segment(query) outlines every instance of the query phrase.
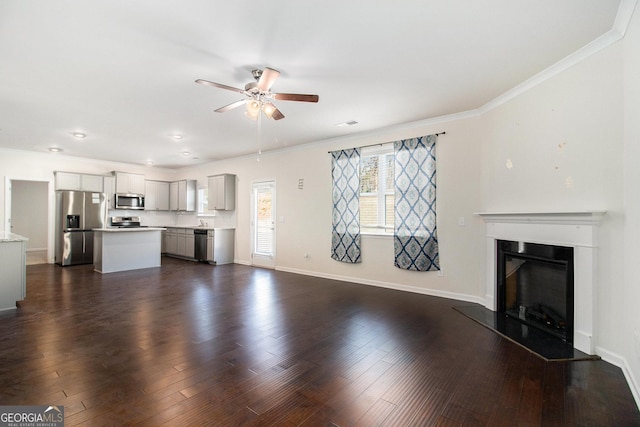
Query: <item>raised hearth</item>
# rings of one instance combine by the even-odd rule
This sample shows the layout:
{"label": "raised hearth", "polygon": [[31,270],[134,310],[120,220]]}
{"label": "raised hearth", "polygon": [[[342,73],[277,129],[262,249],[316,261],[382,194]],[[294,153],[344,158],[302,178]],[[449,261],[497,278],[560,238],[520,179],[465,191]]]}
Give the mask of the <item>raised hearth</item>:
{"label": "raised hearth", "polygon": [[497,261],[497,241],[502,240],[568,247],[573,248],[574,287],[573,328],[573,337],[569,339],[577,350],[589,354],[594,354],[596,340],[594,334],[597,321],[596,299],[597,238],[598,226],[605,212],[568,212],[546,213],[510,213],[478,213],[486,222],[486,284],[485,307],[495,312],[498,308],[497,280],[498,276]]}

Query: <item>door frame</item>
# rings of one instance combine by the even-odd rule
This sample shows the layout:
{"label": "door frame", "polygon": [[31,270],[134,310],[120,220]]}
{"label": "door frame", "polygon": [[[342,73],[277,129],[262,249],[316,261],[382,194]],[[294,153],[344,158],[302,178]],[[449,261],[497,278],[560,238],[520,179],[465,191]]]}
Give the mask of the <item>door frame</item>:
{"label": "door frame", "polygon": [[54,248],[55,238],[54,234],[55,228],[55,198],[54,183],[52,180],[40,179],[29,177],[12,176],[6,175],[4,182],[4,229],[9,231],[11,230],[12,202],[12,181],[27,181],[41,183],[47,183],[47,197],[48,201],[47,226],[47,263],[54,263]]}
{"label": "door frame", "polygon": [[[251,264],[252,266],[275,269],[276,265],[276,248],[277,234],[276,207],[277,203],[276,192],[276,181],[274,177],[273,179],[265,179],[255,180],[251,182],[250,201],[250,248]],[[258,186],[263,186],[266,185],[271,185],[272,189],[272,206],[273,228],[272,251],[272,257],[260,255],[254,253],[255,237],[255,215],[256,211],[255,200],[255,191]]]}

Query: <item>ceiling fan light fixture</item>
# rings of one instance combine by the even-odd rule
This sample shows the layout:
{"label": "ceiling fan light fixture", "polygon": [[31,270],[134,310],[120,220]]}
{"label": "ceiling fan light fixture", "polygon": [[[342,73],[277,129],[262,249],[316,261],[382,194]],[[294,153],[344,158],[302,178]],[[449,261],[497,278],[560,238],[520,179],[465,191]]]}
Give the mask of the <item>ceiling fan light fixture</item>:
{"label": "ceiling fan light fixture", "polygon": [[258,116],[257,115],[260,110],[260,104],[261,103],[254,99],[250,101],[246,104],[247,113],[248,112],[252,115]]}
{"label": "ceiling fan light fixture", "polygon": [[256,69],[251,72],[255,81],[247,83],[243,89],[201,79],[197,79],[196,83],[223,89],[244,94],[246,98],[221,107],[215,110],[215,112],[222,113],[238,107],[244,104],[246,109],[245,116],[252,120],[257,120],[260,116],[260,110],[269,118],[275,120],[280,120],[286,117],[282,113],[270,100],[273,99],[286,101],[309,102],[317,103],[319,99],[318,95],[291,93],[272,93],[271,88],[273,84],[280,75],[280,71],[267,67],[263,69]]}
{"label": "ceiling fan light fixture", "polygon": [[262,105],[262,110],[268,118],[272,118],[272,116],[276,109],[274,105],[270,103],[267,103]]}
{"label": "ceiling fan light fixture", "polygon": [[261,109],[261,104],[258,100],[254,99],[253,99],[246,103],[246,107],[245,116],[252,120],[257,120],[259,114]]}

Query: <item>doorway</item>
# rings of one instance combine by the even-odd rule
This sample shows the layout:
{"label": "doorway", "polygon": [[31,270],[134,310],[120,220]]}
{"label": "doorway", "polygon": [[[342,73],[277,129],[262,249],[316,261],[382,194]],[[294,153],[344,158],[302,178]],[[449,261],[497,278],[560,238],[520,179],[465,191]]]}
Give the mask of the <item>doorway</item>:
{"label": "doorway", "polygon": [[260,267],[275,269],[276,261],[275,240],[276,238],[275,215],[275,181],[262,181],[252,183],[252,220],[251,218],[252,240],[251,244],[252,252],[252,265]]}
{"label": "doorway", "polygon": [[48,192],[49,182],[11,179],[9,183],[9,193],[6,198],[8,203],[7,210],[9,214],[7,219],[8,227],[11,232],[28,238],[27,247],[27,265],[48,263],[48,226],[49,222],[48,207]]}

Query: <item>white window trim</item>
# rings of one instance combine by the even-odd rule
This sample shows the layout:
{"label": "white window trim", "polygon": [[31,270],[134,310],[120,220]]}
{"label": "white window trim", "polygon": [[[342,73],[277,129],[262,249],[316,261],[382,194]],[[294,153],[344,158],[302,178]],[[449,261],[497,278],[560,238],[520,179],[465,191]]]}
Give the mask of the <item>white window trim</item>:
{"label": "white window trim", "polygon": [[[387,154],[394,154],[394,150],[393,143],[387,143],[364,148],[361,151],[361,158],[372,156],[383,156]],[[382,237],[386,238],[394,236],[394,227],[384,227],[380,226],[374,227],[369,226],[364,228],[361,223],[361,235],[369,236]],[[394,194],[394,192],[385,191],[384,193],[381,192],[377,192],[378,204],[378,218],[384,218],[386,202],[386,195],[390,194]],[[362,231],[363,228],[370,230],[374,228],[385,229],[380,232]],[[386,176],[378,177],[379,182],[385,182]],[[359,193],[361,195],[374,194],[372,193]],[[383,169],[385,174],[387,171],[386,167]]]}

